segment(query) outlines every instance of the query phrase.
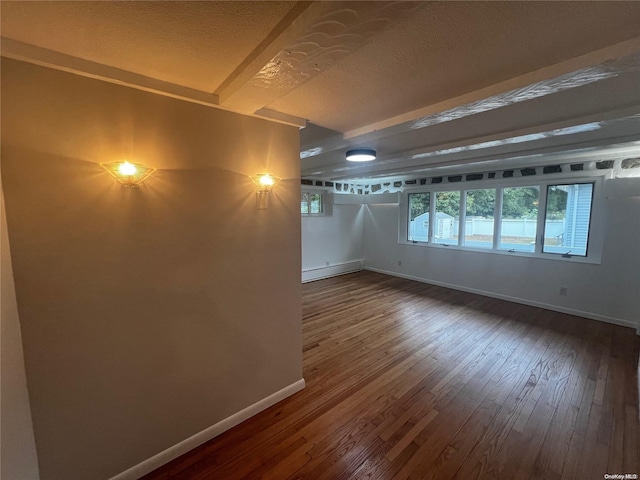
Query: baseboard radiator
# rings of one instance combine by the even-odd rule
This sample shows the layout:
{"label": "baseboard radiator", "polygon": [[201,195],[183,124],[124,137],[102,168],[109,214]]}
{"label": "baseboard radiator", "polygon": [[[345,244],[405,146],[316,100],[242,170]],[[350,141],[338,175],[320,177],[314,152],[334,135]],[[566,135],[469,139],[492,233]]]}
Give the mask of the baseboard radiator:
{"label": "baseboard radiator", "polygon": [[303,270],[302,273],[302,283],[304,283],[331,277],[359,271],[363,269],[364,261],[362,260],[357,260],[355,261],[347,262],[315,268]]}

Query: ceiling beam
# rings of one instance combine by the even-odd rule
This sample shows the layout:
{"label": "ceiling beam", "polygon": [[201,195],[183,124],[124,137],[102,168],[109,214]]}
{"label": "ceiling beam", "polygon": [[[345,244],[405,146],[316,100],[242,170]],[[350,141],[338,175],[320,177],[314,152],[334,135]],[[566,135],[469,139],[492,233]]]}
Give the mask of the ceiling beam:
{"label": "ceiling beam", "polygon": [[[149,77],[114,67],[98,63],[6,38],[0,38],[1,56],[45,67],[136,89],[209,107],[235,112],[236,111],[219,105],[219,99],[217,95]],[[250,111],[247,115],[301,128],[306,125],[306,120],[266,109],[262,109],[254,113]]]}
{"label": "ceiling beam", "polygon": [[[632,127],[638,122],[637,118],[640,113],[640,106],[636,105],[627,108],[594,114],[515,130],[498,132],[476,137],[467,138],[443,144],[438,144],[382,155],[372,164],[348,164],[344,161],[327,165],[314,165],[312,158],[304,164],[302,175],[326,177],[334,180],[368,176],[391,176],[405,170],[410,171],[433,168],[434,166],[473,163],[478,159],[486,157],[487,153],[494,158],[499,158],[495,150],[511,147],[511,152],[502,156],[508,157],[524,150],[521,146],[526,146],[528,151],[540,151],[542,138],[536,140],[510,143],[508,139],[548,132],[550,133],[546,138],[552,140],[563,133],[553,136],[553,132],[577,125],[599,122],[604,128],[613,122],[626,120]],[[466,150],[463,148],[488,142],[496,142],[495,146],[484,148]],[[461,151],[438,154],[438,152],[457,148]],[[606,144],[607,139],[598,139],[599,144]],[[611,141],[619,142],[617,137],[611,137]],[[499,140],[507,140],[501,145]],[[627,139],[627,133],[623,133],[624,138]],[[572,134],[565,137],[570,138]]]}
{"label": "ceiling beam", "polygon": [[[551,80],[590,67],[598,66],[610,61],[640,53],[640,36],[632,39],[561,62],[475,91],[378,122],[345,132],[344,139],[351,139],[376,132],[376,139],[381,136],[397,134],[399,129],[404,130],[412,128],[408,125],[403,125],[429,116],[449,111],[510,92],[528,87],[535,84]],[[468,111],[460,113],[456,118],[477,113],[472,109],[466,109]],[[505,106],[505,102],[495,101],[494,109]],[[548,93],[554,93],[551,89]]]}
{"label": "ceiling beam", "polygon": [[388,1],[364,2],[327,2],[319,1],[303,8],[297,16],[293,13],[282,20],[274,30],[221,85],[215,92],[220,98],[221,103],[242,112],[254,112],[275,102],[306,82],[327,70],[402,18],[423,7],[424,2]]}
{"label": "ceiling beam", "polygon": [[297,2],[294,6],[282,19],[270,33],[220,85],[215,92],[222,104],[228,103],[231,97],[235,94],[271,60],[289,44],[295,39],[302,35],[317,18],[329,10],[332,2]]}
{"label": "ceiling beam", "polygon": [[304,128],[307,123],[306,119],[301,118],[275,111],[263,108],[256,111],[254,115],[258,117],[293,126],[300,128]]}
{"label": "ceiling beam", "polygon": [[218,96],[198,90],[145,76],[128,71],[50,50],[3,37],[0,39],[1,49],[1,56],[29,63],[75,74],[162,95],[208,106],[219,108]]}

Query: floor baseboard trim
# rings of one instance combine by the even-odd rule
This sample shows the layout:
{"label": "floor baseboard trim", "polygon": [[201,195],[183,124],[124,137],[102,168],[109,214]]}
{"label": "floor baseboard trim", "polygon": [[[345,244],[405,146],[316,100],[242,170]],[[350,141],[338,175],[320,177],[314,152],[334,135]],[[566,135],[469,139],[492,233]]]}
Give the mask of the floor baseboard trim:
{"label": "floor baseboard trim", "polygon": [[535,301],[496,293],[433,280],[381,269],[370,267],[366,267],[364,269],[370,271],[420,282],[444,287],[508,301],[568,314],[635,329],[636,333],[640,335],[640,328],[632,321],[593,313]]}
{"label": "floor baseboard trim", "polygon": [[111,478],[110,480],[136,480],[171,461],[198,446],[232,428],[247,419],[255,415],[303,389],[305,385],[305,380],[301,379],[221,421],[190,437],[142,462]]}
{"label": "floor baseboard trim", "polygon": [[305,283],[350,273],[356,272],[362,270],[365,261],[361,259],[360,260],[356,260],[327,266],[304,270],[302,272],[302,283]]}

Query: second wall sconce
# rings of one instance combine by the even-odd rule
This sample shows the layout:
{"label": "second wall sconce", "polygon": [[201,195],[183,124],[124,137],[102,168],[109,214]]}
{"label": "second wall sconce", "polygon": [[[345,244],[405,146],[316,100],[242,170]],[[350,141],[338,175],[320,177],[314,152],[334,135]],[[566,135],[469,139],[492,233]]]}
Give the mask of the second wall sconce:
{"label": "second wall sconce", "polygon": [[281,179],[280,177],[274,176],[267,173],[261,173],[250,177],[258,189],[257,191],[256,204],[257,209],[264,209],[268,208],[269,195],[272,189]]}
{"label": "second wall sconce", "polygon": [[100,166],[104,168],[108,173],[124,186],[132,187],[136,187],[144,181],[157,170],[156,169],[142,164],[134,163],[125,160],[124,162],[117,162],[101,163]]}

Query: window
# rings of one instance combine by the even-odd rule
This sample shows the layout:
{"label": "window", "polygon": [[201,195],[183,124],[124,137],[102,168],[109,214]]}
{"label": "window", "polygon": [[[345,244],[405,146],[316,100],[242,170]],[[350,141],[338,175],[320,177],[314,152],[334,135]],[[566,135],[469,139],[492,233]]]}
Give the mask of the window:
{"label": "window", "polygon": [[436,193],[436,202],[433,238],[434,243],[449,245],[458,245],[458,235],[460,211],[460,191],[445,191]]}
{"label": "window", "polygon": [[466,191],[466,201],[464,233],[464,245],[468,247],[493,249],[494,227],[494,217],[496,189],[480,189]]}
{"label": "window", "polygon": [[406,221],[406,238],[400,238],[400,242],[424,243],[504,253],[517,253],[548,258],[590,257],[589,262],[598,261],[602,244],[601,234],[595,235],[594,252],[587,253],[592,229],[596,234],[600,229],[591,227],[593,207],[596,185],[600,185],[600,178],[593,181],[554,183],[550,181],[530,185],[523,180],[507,186],[453,190],[445,190],[435,184],[431,190],[407,194],[408,207],[401,216],[401,224]]}
{"label": "window", "polygon": [[416,194],[409,194],[409,211],[408,234],[408,240],[415,242],[428,242],[429,238],[429,225],[430,203],[430,193],[418,193]]}
{"label": "window", "polygon": [[500,238],[499,248],[504,250],[515,251],[534,252],[535,250],[538,210],[540,188],[536,186],[527,186],[523,187],[502,188],[502,204]]}
{"label": "window", "polygon": [[593,188],[593,183],[577,184],[547,185],[547,196],[544,235],[543,252],[567,255],[586,256],[589,233]]}
{"label": "window", "polygon": [[322,193],[306,192],[302,192],[301,199],[301,214],[306,215],[318,215],[323,213],[323,197]]}

